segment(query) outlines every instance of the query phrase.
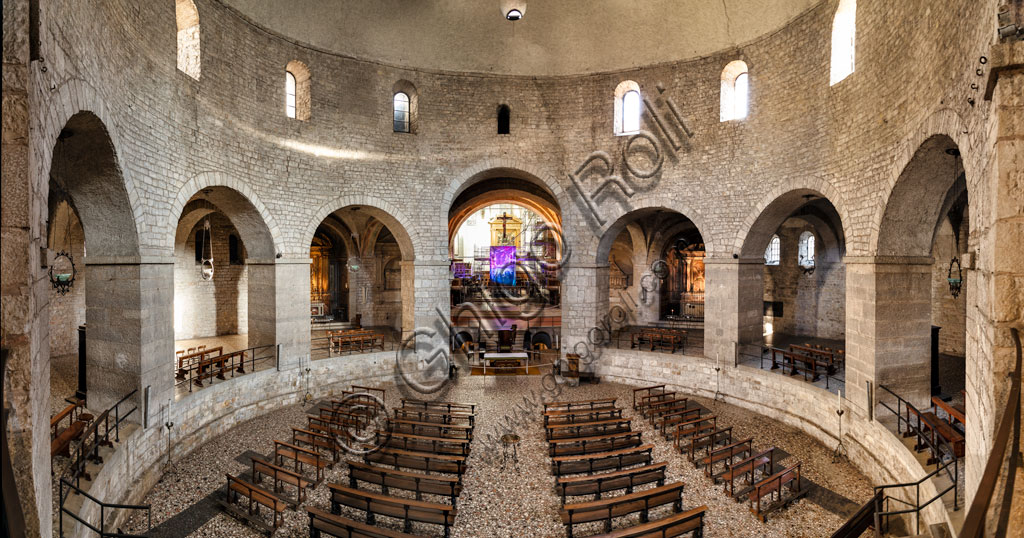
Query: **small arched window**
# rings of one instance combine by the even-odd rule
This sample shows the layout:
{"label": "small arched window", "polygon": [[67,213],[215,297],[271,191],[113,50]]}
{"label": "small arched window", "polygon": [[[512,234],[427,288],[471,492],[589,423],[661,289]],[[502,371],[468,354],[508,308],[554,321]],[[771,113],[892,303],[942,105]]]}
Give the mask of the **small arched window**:
{"label": "small arched window", "polygon": [[628,80],[622,82],[616,87],[614,105],[614,134],[619,135],[629,135],[634,134],[640,130],[640,121],[643,109],[642,98],[639,85],[633,81]]}
{"label": "small arched window", "polygon": [[240,265],[244,263],[241,251],[241,245],[238,237],[234,234],[229,234],[229,263],[233,265]]}
{"label": "small arched window", "polygon": [[510,110],[509,105],[503,104],[498,107],[497,116],[497,134],[510,134]]}
{"label": "small arched window", "polygon": [[310,72],[304,63],[294,60],[286,64],[285,81],[285,108],[287,117],[304,121],[310,120],[311,115],[311,97],[310,93],[311,79]]}
{"label": "small arched window", "polygon": [[856,0],[840,0],[833,22],[831,42],[830,85],[838,83],[854,72],[855,64],[856,7]]}
{"label": "small arched window", "polygon": [[394,95],[393,103],[394,107],[394,132],[399,132],[406,133],[410,132],[410,100],[408,95],[403,92],[399,92]]}
{"label": "small arched window", "polygon": [[804,231],[799,237],[798,260],[798,264],[802,267],[807,268],[815,267],[815,239],[814,234],[808,231]]}
{"label": "small arched window", "polygon": [[720,106],[720,121],[726,121],[742,119],[747,117],[749,101],[749,75],[746,63],[739,60],[730,62],[723,70],[721,77]]}
{"label": "small arched window", "polygon": [[767,247],[764,255],[765,261],[765,265],[774,266],[778,266],[780,263],[780,239],[778,235],[773,235]]}
{"label": "small arched window", "polygon": [[196,230],[194,247],[195,255],[195,263],[198,264],[202,263],[204,255],[204,230],[202,229]]}
{"label": "small arched window", "polygon": [[200,76],[201,58],[199,15],[193,0],[176,0],[177,46],[177,68],[198,81]]}

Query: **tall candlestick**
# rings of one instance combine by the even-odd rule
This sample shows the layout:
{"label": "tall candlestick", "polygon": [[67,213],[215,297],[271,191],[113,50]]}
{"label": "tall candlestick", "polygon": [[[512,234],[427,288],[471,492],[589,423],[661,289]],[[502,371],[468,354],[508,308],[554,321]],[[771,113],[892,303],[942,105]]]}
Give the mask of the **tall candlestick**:
{"label": "tall candlestick", "polygon": [[842,399],[842,393],[841,388],[839,391],[838,389],[837,399],[838,409],[841,410],[842,408],[841,397]]}
{"label": "tall candlestick", "polygon": [[716,367],[720,368],[720,352],[716,352]]}

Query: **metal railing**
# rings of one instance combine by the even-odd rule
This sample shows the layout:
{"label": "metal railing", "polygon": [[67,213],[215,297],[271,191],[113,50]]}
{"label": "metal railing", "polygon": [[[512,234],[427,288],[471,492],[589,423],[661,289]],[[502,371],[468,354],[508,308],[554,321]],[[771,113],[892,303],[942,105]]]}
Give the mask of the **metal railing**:
{"label": "metal railing", "polygon": [[217,380],[225,380],[226,376],[231,378],[264,369],[272,362],[274,367],[279,368],[280,362],[280,346],[276,344],[268,344],[222,354],[218,356],[203,357],[177,369],[175,385],[179,386],[187,384],[189,392],[193,392],[194,387],[203,388],[206,381],[211,385]]}
{"label": "metal railing", "polygon": [[[920,496],[920,485],[929,480],[944,470],[948,471],[949,466],[958,467],[958,459],[954,458],[939,466],[934,470],[915,482],[896,484],[889,484],[875,487],[876,496],[881,493],[882,497],[874,513],[874,527],[881,532],[887,532],[889,517],[907,514],[915,514],[916,530],[915,534],[920,534],[920,511],[939,499],[953,488],[954,492],[958,487],[956,481],[929,499],[922,503]],[[912,502],[884,493],[887,489],[914,487],[914,501]],[[894,510],[890,507],[893,502],[897,502],[902,506],[908,507]]]}
{"label": "metal railing", "polygon": [[[106,517],[110,510],[126,509],[131,510],[145,510],[147,514],[147,531],[152,528],[151,505],[139,505],[108,503],[100,501],[64,478],[61,478],[59,492],[61,512],[59,527],[59,536],[64,537],[64,523],[63,516],[66,514],[91,530],[97,533],[102,538],[140,538],[146,535],[141,535],[122,533],[119,529],[110,533],[106,529]],[[66,498],[65,487],[68,494],[74,493],[82,496],[100,506],[100,519],[98,527],[86,521],[64,506]]]}
{"label": "metal railing", "polygon": [[860,538],[869,527],[876,524],[875,517],[883,498],[884,493],[880,490],[876,490],[874,496],[870,499],[833,534],[831,538]]}
{"label": "metal railing", "polygon": [[[775,350],[780,350],[782,349],[769,346],[765,346],[758,344],[750,344],[759,346],[761,353],[757,361],[761,370],[765,369],[766,364],[771,365],[768,369],[779,369],[781,374],[786,374],[786,361],[782,360],[780,365],[775,360]],[[845,367],[845,363],[834,366],[834,373],[830,374],[828,370],[821,372],[816,372],[819,377],[824,378],[825,384],[825,389],[830,391],[834,388],[845,390],[845,379],[836,374],[844,373]],[[789,365],[790,371],[789,375],[794,376],[799,374],[799,368],[796,368],[795,361]],[[803,375],[804,379],[807,380],[807,373],[805,368]],[[753,362],[748,360],[739,360],[740,363],[749,362]]]}

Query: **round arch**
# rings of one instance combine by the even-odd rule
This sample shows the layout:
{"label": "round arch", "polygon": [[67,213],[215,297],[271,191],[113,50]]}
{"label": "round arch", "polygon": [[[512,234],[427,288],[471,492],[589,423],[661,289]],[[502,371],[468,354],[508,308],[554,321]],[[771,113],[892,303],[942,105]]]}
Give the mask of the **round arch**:
{"label": "round arch", "polygon": [[799,208],[815,200],[824,200],[829,203],[839,217],[841,237],[837,237],[836,243],[841,244],[848,235],[845,229],[848,221],[834,201],[826,192],[833,189],[796,188],[777,194],[773,192],[760,203],[756,212],[752,212],[747,224],[741,227],[742,235],[737,247],[738,257],[750,259],[763,256],[765,248],[772,237],[785,220],[789,218]]}
{"label": "round arch", "polygon": [[476,211],[485,206],[507,203],[523,206],[540,216],[548,227],[555,232],[556,240],[560,242],[562,234],[561,217],[559,209],[551,207],[550,203],[539,196],[529,193],[513,189],[499,189],[477,195],[461,203],[456,213],[449,217],[448,236],[448,251],[450,257],[454,255],[453,244],[456,234],[466,220]]}
{"label": "round arch", "polygon": [[572,204],[568,194],[558,182],[548,176],[534,171],[530,165],[513,159],[486,159],[454,175],[442,197],[441,204],[446,221],[450,208],[459,195],[468,188],[482,181],[497,178],[510,178],[530,182],[544,189],[555,199],[561,211],[567,211]]}
{"label": "round arch", "polygon": [[706,250],[710,256],[717,243],[709,232],[706,220],[701,212],[681,201],[674,199],[659,198],[652,195],[646,195],[631,200],[632,210],[619,216],[595,233],[593,241],[595,255],[591,262],[601,265],[606,264],[611,246],[621,231],[638,218],[659,211],[665,211],[679,214],[691,220],[704,241]]}
{"label": "round arch", "polygon": [[301,249],[305,255],[309,256],[309,248],[318,226],[330,215],[340,210],[357,208],[365,214],[376,219],[386,226],[394,236],[399,246],[404,261],[415,261],[417,252],[422,252],[425,248],[419,233],[415,232],[416,228],[406,214],[393,204],[375,197],[366,195],[344,195],[322,205],[313,216],[302,237]]}

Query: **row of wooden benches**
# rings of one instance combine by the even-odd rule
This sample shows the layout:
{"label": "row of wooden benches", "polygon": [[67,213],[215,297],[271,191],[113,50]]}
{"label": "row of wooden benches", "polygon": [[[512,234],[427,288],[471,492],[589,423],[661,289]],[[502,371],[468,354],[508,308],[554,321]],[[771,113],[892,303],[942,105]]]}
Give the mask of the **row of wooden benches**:
{"label": "row of wooden benches", "polygon": [[327,336],[330,343],[331,352],[358,351],[371,350],[378,347],[382,352],[384,349],[383,336],[367,329],[348,329],[350,330],[332,331],[327,331]]}
{"label": "row of wooden benches", "polygon": [[677,349],[681,349],[685,346],[687,339],[687,331],[680,329],[657,327],[641,327],[631,334],[631,348],[638,348],[642,345],[649,345],[652,352],[657,348],[667,349],[673,354]]}
{"label": "row of wooden benches", "polygon": [[[745,496],[750,503],[751,512],[764,521],[770,512],[794,502],[806,493],[800,481],[800,462],[776,471],[775,447],[760,451],[754,451],[753,438],[734,438],[732,426],[721,427],[714,414],[702,415],[701,407],[690,407],[687,399],[661,385],[634,389],[634,409],[656,426],[661,433],[672,440],[673,445],[680,454],[686,455],[689,461],[715,483],[724,482],[724,491],[739,502]],[[736,482],[740,478],[747,486],[737,491]],[[763,503],[766,497],[779,502]],[[788,495],[784,495],[784,488],[788,488]]]}
{"label": "row of wooden benches", "polygon": [[[691,533],[695,536],[702,536],[706,506],[683,511],[682,503],[683,483],[665,484],[667,463],[654,463],[652,455],[653,445],[643,443],[642,432],[632,430],[630,420],[622,417],[622,409],[616,407],[615,398],[596,400],[545,403],[543,416],[552,464],[551,469],[556,481],[555,490],[563,498],[560,516],[570,538],[576,525],[603,521],[605,537],[663,536],[670,537]],[[637,514],[641,517],[639,525],[612,530],[613,519]],[[670,515],[652,521],[649,514],[652,510],[669,505],[673,508]],[[567,497],[594,495],[593,500],[568,503]],[[625,490],[622,495],[601,498],[604,493]],[[654,483],[652,489],[636,489]]]}

